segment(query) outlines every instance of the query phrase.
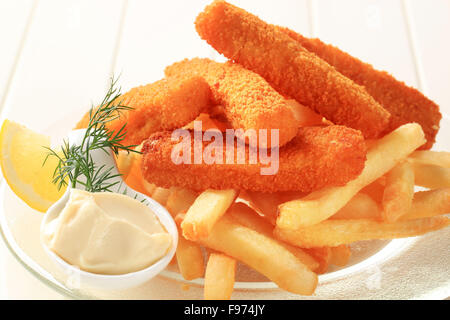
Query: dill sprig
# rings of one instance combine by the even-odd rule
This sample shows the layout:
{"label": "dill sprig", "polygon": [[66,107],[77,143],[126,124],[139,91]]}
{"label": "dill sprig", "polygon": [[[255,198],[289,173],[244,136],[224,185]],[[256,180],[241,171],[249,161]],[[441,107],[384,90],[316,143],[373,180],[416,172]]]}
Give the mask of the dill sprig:
{"label": "dill sprig", "polygon": [[52,181],[60,189],[69,183],[73,189],[79,184],[83,186],[86,191],[93,192],[112,192],[111,188],[120,182],[118,181],[114,182],[115,178],[122,174],[113,174],[113,167],[106,167],[105,165],[97,166],[94,161],[91,154],[92,151],[101,149],[108,155],[111,149],[117,156],[119,150],[140,153],[133,148],[137,145],[123,145],[122,142],[126,134],[125,124],[118,130],[109,130],[106,124],[119,118],[123,111],[127,111],[134,108],[122,105],[122,101],[117,101],[121,94],[120,87],[117,89],[117,81],[112,78],[109,88],[103,100],[97,108],[91,107],[89,114],[89,122],[86,129],[85,134],[80,145],[70,145],[68,141],[64,140],[60,153],[48,148],[49,152],[44,162],[45,163],[49,157],[55,157],[59,160],[54,172]]}

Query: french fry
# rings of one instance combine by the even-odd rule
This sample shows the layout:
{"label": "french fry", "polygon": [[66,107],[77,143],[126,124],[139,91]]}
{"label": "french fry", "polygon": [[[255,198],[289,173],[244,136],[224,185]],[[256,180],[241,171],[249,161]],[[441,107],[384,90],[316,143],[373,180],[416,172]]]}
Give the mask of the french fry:
{"label": "french fry", "polygon": [[277,216],[278,207],[281,203],[296,199],[302,198],[306,194],[299,192],[288,192],[266,193],[261,192],[245,191],[246,192],[241,192],[240,197],[247,201],[249,206],[261,215],[272,224],[275,225]]}
{"label": "french fry", "polygon": [[424,164],[440,166],[446,168],[450,168],[450,152],[425,151],[414,151],[409,157],[409,159],[415,163],[419,163]]}
{"label": "french fry", "polygon": [[189,208],[194,202],[197,197],[196,193],[190,190],[176,187],[172,187],[166,203],[166,208],[169,212],[173,216],[181,212],[186,212]]}
{"label": "french fry", "polygon": [[226,190],[218,190],[208,189],[199,195],[186,213],[186,215],[181,225],[182,231],[185,238],[194,241],[200,238],[208,236],[215,223],[228,209],[237,197],[237,191],[232,189]]}
{"label": "french fry", "polygon": [[[265,219],[257,214],[253,209],[242,203],[235,203],[229,209],[226,214],[231,216],[235,221],[246,227],[254,230],[268,237],[273,237],[273,232],[274,226]],[[317,269],[320,267],[319,262],[304,250],[298,247],[296,247],[284,242],[279,243],[293,254],[304,264],[312,271],[317,272]]]}
{"label": "french fry", "polygon": [[413,165],[414,169],[415,179],[415,184],[423,187],[433,189],[446,188],[450,187],[450,168],[446,168],[430,164],[414,163]]}
{"label": "french fry", "polygon": [[450,188],[443,189],[439,189],[417,192],[414,195],[412,206],[410,210],[407,214],[400,218],[402,220],[408,220],[431,217],[433,216],[450,213]]}
{"label": "french fry", "polygon": [[181,233],[180,224],[184,216],[185,215],[179,214],[175,219],[178,226],[179,232],[178,243],[176,251],[176,258],[179,270],[184,279],[191,280],[203,277],[205,272],[204,259],[202,250],[200,246],[196,243],[188,240],[183,237]]}
{"label": "french fry", "polygon": [[154,200],[158,202],[162,205],[165,206],[168,198],[170,194],[170,189],[160,187],[156,187],[156,188],[151,195],[151,196]]}
{"label": "french fry", "polygon": [[351,255],[351,251],[349,246],[347,245],[340,245],[335,247],[331,247],[331,255],[330,264],[331,264],[342,267],[347,265],[350,259]]}
{"label": "french fry", "polygon": [[156,189],[158,187],[155,184],[151,183],[150,183],[143,178],[142,179],[142,184],[144,188],[146,191],[146,195],[150,196],[150,198]]}
{"label": "french fry", "polygon": [[209,256],[205,272],[204,287],[204,300],[230,300],[233,291],[235,279],[236,260],[226,255],[219,253],[211,253]]}
{"label": "french fry", "polygon": [[386,185],[384,192],[382,203],[383,208],[382,213],[382,220],[388,222],[395,222],[409,211],[411,207],[414,194],[414,175],[413,166],[407,161],[403,161],[393,168],[387,175]]}
{"label": "french fry", "polygon": [[317,286],[318,280],[317,275],[301,262],[288,250],[284,247],[276,240],[244,226],[243,226],[227,215],[223,215],[215,224],[208,237],[199,239],[199,243],[209,248],[226,254],[244,263],[264,275],[283,289],[293,293],[308,295],[312,294]]}
{"label": "french fry", "polygon": [[329,247],[317,247],[313,248],[307,248],[303,249],[303,250],[314,258],[319,263],[319,267],[313,271],[317,272],[315,273],[321,274],[326,273],[329,267],[332,256],[331,248]]}
{"label": "french fry", "polygon": [[241,191],[240,196],[242,198],[246,201],[250,207],[265,218],[271,224],[275,225],[277,215],[278,205],[281,203],[277,194],[275,193],[268,193],[245,191]]}
{"label": "french fry", "polygon": [[445,217],[438,216],[429,218],[418,219],[403,221],[399,221],[392,223],[377,222],[372,220],[365,219],[351,220],[327,220],[315,225],[294,230],[290,229],[275,228],[274,233],[275,237],[292,244],[302,247],[314,247],[329,246],[333,247],[358,241],[364,240],[401,238],[421,235],[427,232],[441,229],[449,225],[450,220]]}
{"label": "french fry", "polygon": [[381,205],[383,197],[384,193],[384,189],[386,185],[386,175],[384,175],[379,178],[365,187],[361,189],[360,193],[363,193],[368,195],[374,200]]}
{"label": "french fry", "polygon": [[343,207],[351,198],[363,188],[383,175],[395,166],[400,160],[404,159],[412,152],[426,142],[424,136],[421,126],[415,123],[410,123],[402,126],[380,139],[372,145],[367,154],[367,159],[365,167],[359,176],[342,187],[331,187],[313,192],[301,199],[284,203],[279,206],[279,213],[276,224],[279,228],[292,229],[314,225],[330,217]]}
{"label": "french fry", "polygon": [[344,207],[340,209],[337,213],[330,217],[330,219],[345,219],[343,220],[352,219],[364,219],[381,220],[381,210],[378,204],[368,195],[360,192],[355,195]]}

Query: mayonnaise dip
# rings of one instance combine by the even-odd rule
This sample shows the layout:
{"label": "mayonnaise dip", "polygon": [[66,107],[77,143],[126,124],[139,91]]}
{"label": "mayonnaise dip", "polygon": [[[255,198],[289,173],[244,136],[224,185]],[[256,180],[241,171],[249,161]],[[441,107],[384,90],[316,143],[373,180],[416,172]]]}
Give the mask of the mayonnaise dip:
{"label": "mayonnaise dip", "polygon": [[154,213],[148,206],[134,199],[122,194],[106,192],[102,193],[92,193],[72,188],[69,201],[56,219],[49,221],[44,227],[42,238],[50,249],[67,262],[85,271],[99,274],[118,275],[138,271],[146,268],[153,264],[166,255],[172,244],[172,237],[163,227]]}

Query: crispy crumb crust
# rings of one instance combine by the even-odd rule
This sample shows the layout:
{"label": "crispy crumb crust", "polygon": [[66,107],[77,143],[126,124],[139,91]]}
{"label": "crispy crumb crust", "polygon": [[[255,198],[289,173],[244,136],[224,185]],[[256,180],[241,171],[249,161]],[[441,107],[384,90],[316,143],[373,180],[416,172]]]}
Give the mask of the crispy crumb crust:
{"label": "crispy crumb crust", "polygon": [[[215,189],[227,189],[231,188],[265,192],[294,191],[310,192],[324,187],[342,185],[357,177],[363,169],[366,157],[366,146],[362,135],[359,131],[342,126],[330,126],[326,127],[301,127],[296,137],[287,144],[279,149],[279,169],[276,175],[261,175],[260,169],[271,165],[262,163],[249,164],[248,157],[249,146],[246,146],[246,159],[245,164],[226,164],[226,151],[223,150],[223,164],[194,164],[193,157],[194,152],[193,139],[191,139],[191,164],[182,164],[176,165],[171,158],[173,147],[179,143],[171,140],[171,132],[161,132],[153,134],[144,143],[143,150],[142,174],[147,181],[163,187],[177,186],[199,191],[210,188]],[[203,141],[203,148],[208,144]],[[235,149],[234,155],[238,154]],[[224,149],[226,144],[224,140]]]}
{"label": "crispy crumb crust", "polygon": [[[172,130],[181,127],[193,120],[204,110],[209,106],[211,101],[209,85],[199,76],[181,78],[166,78],[147,85],[139,86],[132,89],[118,98],[122,105],[128,106],[135,109],[123,113],[120,118],[107,124],[108,129],[113,130],[118,130],[124,125],[127,132],[122,143],[127,144],[138,145],[147,138],[152,133],[164,130]],[[85,128],[89,120],[89,111],[77,125],[76,128]]]}
{"label": "crispy crumb crust", "polygon": [[287,103],[286,99],[268,84],[261,76],[238,65],[230,62],[220,63],[204,58],[195,58],[190,60],[186,59],[167,67],[165,71],[167,76],[181,78],[196,75],[202,76],[211,87],[213,103],[223,105],[225,116],[234,129],[253,129],[279,129],[279,147],[290,141],[296,135],[300,122],[294,117],[291,106]]}
{"label": "crispy crumb crust", "polygon": [[334,123],[348,126],[362,131],[366,138],[377,138],[385,131],[389,122],[390,114],[367,93],[365,89],[340,73],[326,62],[304,48],[299,43],[283,32],[242,9],[229,4],[224,1],[215,1],[199,14],[196,20],[196,28],[199,35],[218,51],[230,59],[259,74],[267,80],[274,88],[282,94],[294,98],[300,103],[310,107]]}
{"label": "crispy crumb crust", "polygon": [[442,117],[438,105],[426,97],[419,91],[396,79],[387,72],[374,69],[370,64],[365,63],[341,50],[318,39],[309,39],[287,28],[281,27],[276,27],[280,30],[284,32],[297,41],[306,49],[314,53],[334,67],[341,73],[358,84],[364,86],[367,92],[387,110],[391,113],[391,120],[386,132],[391,131],[406,123],[416,122],[421,125],[427,139],[427,143],[420,148],[423,149],[430,149],[435,141],[436,134],[438,133],[440,121]]}

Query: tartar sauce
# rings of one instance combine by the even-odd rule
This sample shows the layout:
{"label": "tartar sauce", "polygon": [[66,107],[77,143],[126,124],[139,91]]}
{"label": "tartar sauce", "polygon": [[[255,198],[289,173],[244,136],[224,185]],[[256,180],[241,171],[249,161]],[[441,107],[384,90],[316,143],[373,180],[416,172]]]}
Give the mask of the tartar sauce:
{"label": "tartar sauce", "polygon": [[172,244],[172,237],[164,228],[152,210],[146,205],[125,195],[107,192],[101,193],[92,193],[72,188],[69,201],[57,218],[49,222],[44,226],[43,239],[50,249],[67,262],[85,271],[101,274],[118,275],[142,270],[158,261],[168,252]]}

